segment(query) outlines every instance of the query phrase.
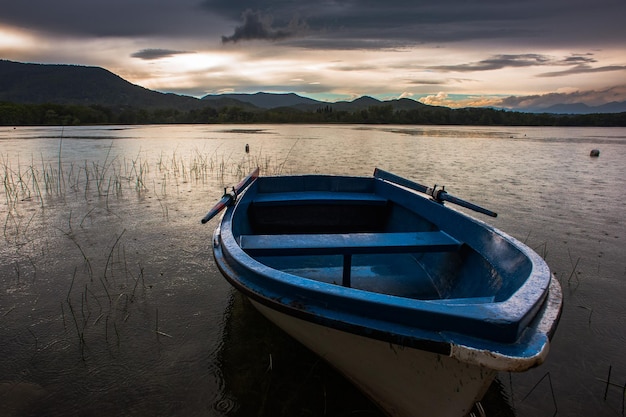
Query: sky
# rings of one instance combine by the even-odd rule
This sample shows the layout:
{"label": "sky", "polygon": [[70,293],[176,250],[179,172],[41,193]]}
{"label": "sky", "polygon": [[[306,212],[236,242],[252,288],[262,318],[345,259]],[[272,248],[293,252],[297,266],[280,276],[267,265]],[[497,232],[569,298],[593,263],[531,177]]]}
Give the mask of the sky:
{"label": "sky", "polygon": [[626,99],[626,0],[257,0],[253,2],[230,0],[14,0],[0,3],[0,59],[22,62],[73,64],[103,67],[133,83],[154,90],[202,97],[206,94],[271,92],[280,93],[292,92],[323,101],[349,100],[366,95],[381,99],[411,98],[427,104],[455,107],[494,106],[509,108],[544,107],[559,103],[583,103],[593,106]]}

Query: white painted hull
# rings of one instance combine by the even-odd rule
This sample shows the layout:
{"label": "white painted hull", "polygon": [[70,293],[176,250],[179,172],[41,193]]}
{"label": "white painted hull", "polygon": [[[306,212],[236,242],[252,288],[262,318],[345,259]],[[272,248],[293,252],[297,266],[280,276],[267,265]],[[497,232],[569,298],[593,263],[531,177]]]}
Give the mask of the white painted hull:
{"label": "white painted hull", "polygon": [[251,300],[253,305],[266,317],[335,367],[358,386],[388,414],[394,417],[436,417],[440,416],[461,417],[468,414],[475,402],[480,400],[497,374],[497,371],[484,367],[461,362],[454,358],[373,339],[341,331],[309,322],[277,311]]}

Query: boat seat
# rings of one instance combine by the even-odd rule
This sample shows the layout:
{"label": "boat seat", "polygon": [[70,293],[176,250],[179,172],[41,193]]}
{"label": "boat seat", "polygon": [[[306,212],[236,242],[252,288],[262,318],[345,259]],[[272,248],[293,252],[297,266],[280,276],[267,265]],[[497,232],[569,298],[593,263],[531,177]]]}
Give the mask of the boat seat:
{"label": "boat seat", "polygon": [[251,204],[264,206],[287,205],[327,204],[357,204],[380,205],[386,205],[388,200],[376,194],[370,193],[316,191],[306,191],[302,192],[261,193],[258,193],[253,200]]}
{"label": "boat seat", "polygon": [[241,235],[240,240],[240,247],[251,256],[284,256],[307,255],[343,255],[343,285],[350,287],[351,256],[357,254],[406,253],[457,251],[462,243],[443,231],[432,231],[430,232],[375,233],[321,234],[288,234],[266,235]]}

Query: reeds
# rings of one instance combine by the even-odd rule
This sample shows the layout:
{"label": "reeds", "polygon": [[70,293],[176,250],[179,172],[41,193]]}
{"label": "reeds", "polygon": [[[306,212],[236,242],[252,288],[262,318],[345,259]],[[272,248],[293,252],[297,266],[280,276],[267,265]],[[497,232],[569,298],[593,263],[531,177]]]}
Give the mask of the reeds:
{"label": "reeds", "polygon": [[550,372],[546,372],[537,382],[526,395],[522,398],[522,402],[526,400],[544,380],[548,381],[550,392],[554,407],[554,412],[553,417],[558,414],[558,408],[555,394]]}
{"label": "reeds", "polygon": [[26,165],[18,159],[12,160],[6,155],[0,156],[0,172],[2,185],[1,194],[9,211],[14,210],[20,203],[36,201],[43,209],[53,199],[64,198],[69,195],[82,196],[87,201],[92,195],[108,198],[112,196],[121,197],[127,190],[139,193],[148,191],[152,183],[154,191],[158,187],[161,195],[166,195],[173,188],[177,189],[184,184],[193,184],[206,185],[216,179],[220,182],[236,180],[246,175],[258,166],[265,175],[274,175],[283,173],[285,169],[285,162],[274,161],[270,156],[247,154],[238,160],[231,155],[224,155],[203,153],[197,149],[185,156],[174,153],[170,155],[160,154],[156,161],[151,163],[149,159],[142,159],[140,152],[134,159],[121,158],[111,155],[112,143],[103,161],[84,161],[81,165],[75,161],[65,162],[61,159],[62,143],[60,141],[58,158],[54,161],[46,161],[42,154],[39,163],[35,163],[34,158]]}
{"label": "reeds", "polygon": [[[73,331],[76,335],[81,357],[85,361],[88,357],[88,344],[94,342],[94,337],[105,336],[103,342],[108,346],[112,341],[119,350],[121,342],[118,326],[128,321],[132,313],[130,306],[138,299],[138,288],[146,288],[143,265],[139,264],[139,274],[133,275],[127,263],[123,242],[126,228],[115,239],[113,243],[106,252],[108,255],[105,260],[102,255],[102,248],[96,248],[100,254],[99,261],[105,263],[102,272],[96,274],[92,265],[93,261],[85,248],[78,243],[78,239],[74,236],[66,234],[78,249],[88,268],[81,272],[80,266],[75,266],[64,303],[61,305],[64,327],[66,326],[64,305],[68,305]],[[88,333],[93,333],[93,337],[88,337]],[[114,276],[118,277],[117,281],[112,280]],[[111,336],[117,340],[110,340]],[[114,269],[119,276],[113,273]]]}
{"label": "reeds", "polygon": [[[230,154],[208,153],[195,149],[185,156],[175,151],[171,154],[162,153],[155,159],[148,158],[141,151],[132,159],[113,155],[113,142],[108,148],[103,161],[66,161],[62,157],[64,143],[61,139],[59,143],[59,155],[53,160],[48,160],[42,155],[25,160],[7,155],[0,155],[0,207],[4,205],[3,235],[6,241],[17,245],[19,240],[25,237],[34,220],[48,208],[61,207],[69,202],[79,203],[76,212],[80,212],[81,200],[87,214],[81,214],[80,228],[84,227],[85,220],[92,217],[94,209],[104,209],[110,214],[115,214],[110,208],[111,199],[129,198],[133,195],[142,196],[153,191],[161,208],[162,217],[169,221],[168,195],[180,193],[183,186],[188,192],[193,188],[210,186],[216,189],[235,183],[258,166],[266,174],[275,174],[284,170],[284,164],[275,163],[270,156],[245,154],[239,159]],[[28,214],[20,209],[28,206]],[[68,222],[71,231],[72,217]]]}
{"label": "reeds", "polygon": [[[69,160],[62,155],[69,141],[60,139],[57,156],[47,159],[42,155],[23,158],[0,154],[0,207],[4,206],[3,238],[14,251],[15,261],[8,264],[18,286],[31,284],[25,278],[41,269],[47,277],[58,253],[52,247],[59,244],[63,249],[64,262],[69,262],[60,270],[54,269],[55,279],[67,278],[67,290],[60,301],[62,321],[66,339],[75,341],[82,360],[87,360],[97,350],[90,347],[103,342],[113,356],[122,347],[124,324],[135,316],[145,317],[144,302],[149,294],[145,267],[140,260],[128,260],[126,253],[127,230],[107,231],[107,236],[94,236],[93,229],[104,216],[114,216],[123,221],[123,213],[118,214],[119,202],[126,203],[133,198],[157,198],[164,219],[169,220],[168,198],[176,198],[181,191],[210,187],[216,194],[225,186],[234,184],[258,166],[265,174],[274,175],[284,170],[284,163],[277,163],[270,156],[246,154],[239,156],[194,150],[185,154],[175,151],[169,154],[163,152],[153,159],[140,150],[133,159],[115,154],[114,143],[108,146],[103,160],[91,161]],[[161,327],[163,319],[159,319],[159,310],[155,307],[153,331],[158,341],[160,337],[172,338]],[[23,261],[27,258],[33,267]]]}
{"label": "reeds", "polygon": [[605,383],[604,395],[603,399],[606,403],[608,397],[609,389],[610,387],[619,388],[621,391],[621,415],[624,416],[626,411],[626,382],[622,385],[611,381],[612,365],[609,365],[608,374],[605,380],[599,378],[595,378],[599,381]]}

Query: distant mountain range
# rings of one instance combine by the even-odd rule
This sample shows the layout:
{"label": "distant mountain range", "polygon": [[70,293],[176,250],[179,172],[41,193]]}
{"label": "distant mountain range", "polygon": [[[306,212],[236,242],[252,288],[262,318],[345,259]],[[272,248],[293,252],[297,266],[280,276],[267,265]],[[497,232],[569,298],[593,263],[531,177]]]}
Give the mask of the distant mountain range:
{"label": "distant mountain range", "polygon": [[547,107],[538,107],[515,109],[516,111],[520,111],[534,113],[568,114],[582,114],[605,113],[619,113],[626,112],[626,101],[622,102],[612,102],[597,106],[589,106],[583,103],[565,104],[558,104]]}
{"label": "distant mountain range", "polygon": [[25,104],[42,104],[46,103],[88,105],[98,105],[115,108],[127,107],[153,109],[170,109],[187,110],[205,107],[221,108],[229,106],[237,106],[248,111],[284,108],[291,108],[303,111],[315,111],[319,108],[329,106],[334,110],[357,111],[373,106],[390,105],[397,109],[406,109],[430,107],[416,101],[408,99],[382,101],[369,97],[362,97],[350,102],[344,101],[333,103],[324,102],[300,96],[294,93],[284,94],[265,93],[208,95],[200,99],[188,96],[156,92],[131,83],[103,68],[71,65],[22,63],[0,60],[0,101]]}
{"label": "distant mountain range", "polygon": [[[0,59],[0,102],[27,104],[53,103],[57,104],[96,105],[117,109],[131,108],[142,109],[173,109],[185,111],[210,107],[216,109],[235,106],[247,111],[263,111],[271,109],[290,109],[306,112],[313,112],[323,109],[352,112],[364,110],[374,106],[390,106],[395,110],[407,110],[436,108],[410,99],[402,99],[382,101],[366,96],[350,101],[343,101],[331,103],[319,101],[292,93],[284,94],[265,93],[208,95],[200,99],[188,96],[153,91],[131,83],[103,68],[86,66],[21,63]],[[597,107],[590,107],[584,104],[565,104],[539,109],[518,109],[524,112],[567,114],[605,113],[626,112],[626,102],[616,102]]]}
{"label": "distant mountain range", "polygon": [[214,102],[225,99],[230,99],[251,104],[254,106],[264,109],[269,109],[281,107],[287,107],[310,106],[310,105],[319,106],[321,102],[313,99],[302,97],[294,93],[282,94],[276,94],[259,92],[254,94],[230,94],[208,95],[203,97],[202,100],[207,101]]}

